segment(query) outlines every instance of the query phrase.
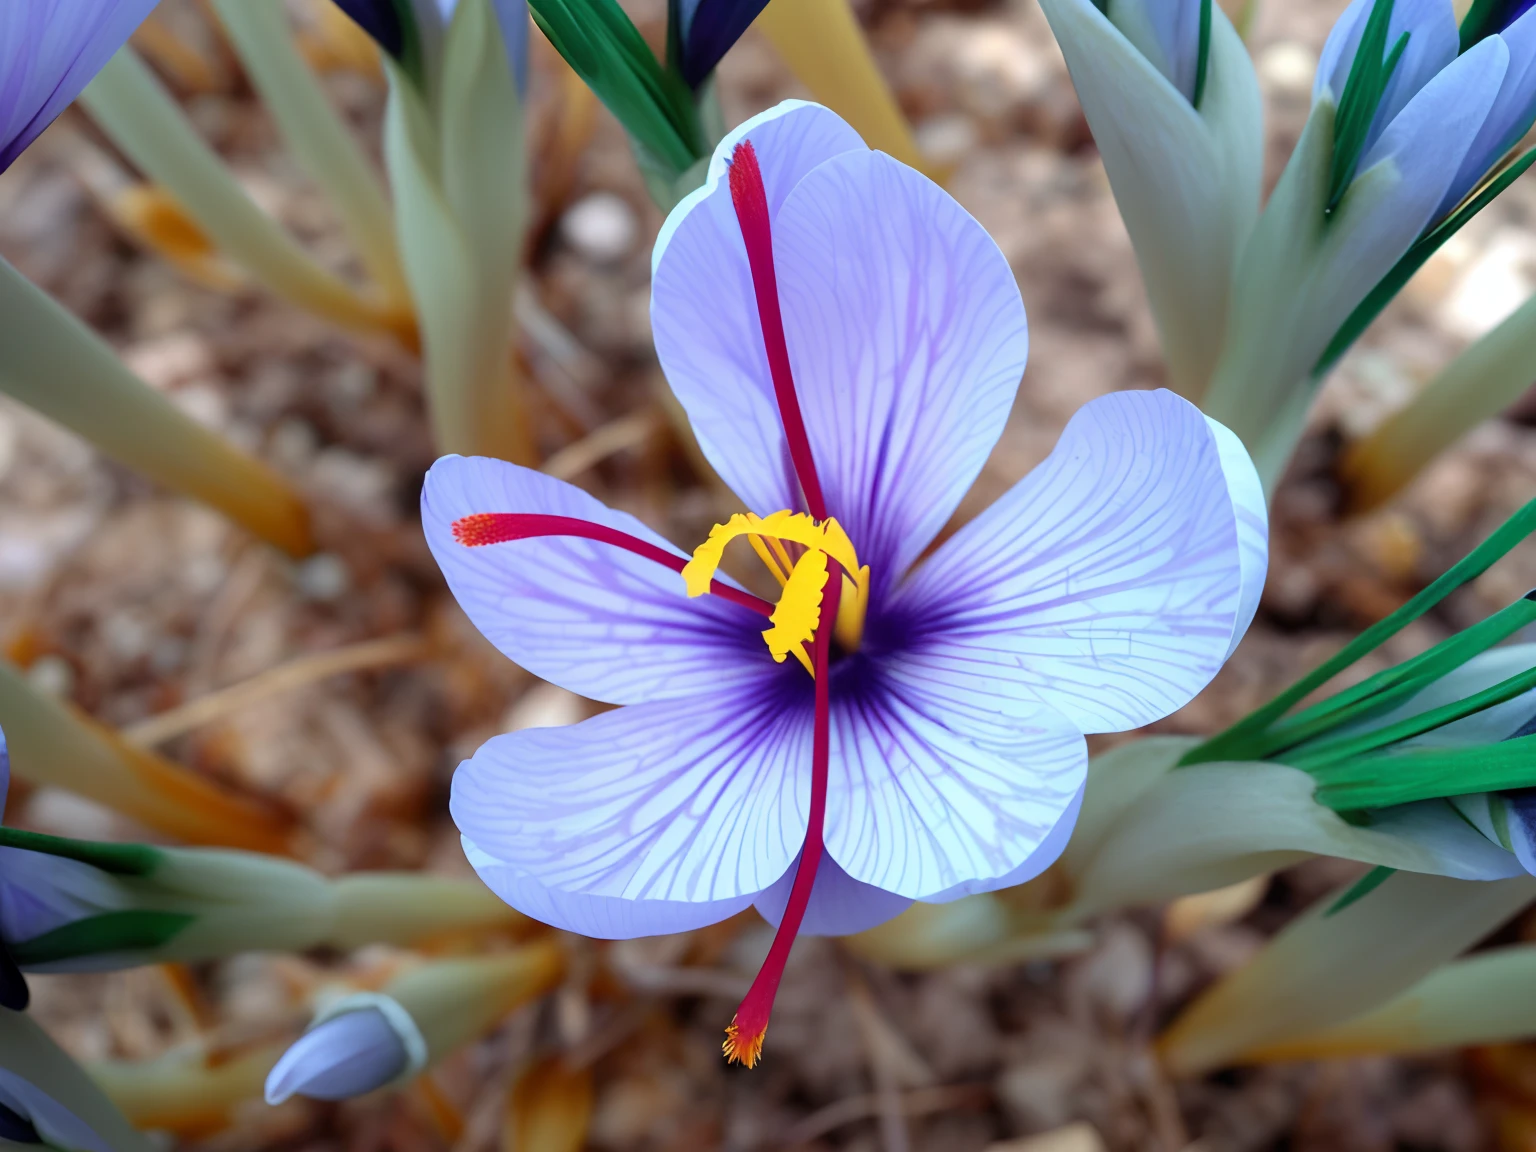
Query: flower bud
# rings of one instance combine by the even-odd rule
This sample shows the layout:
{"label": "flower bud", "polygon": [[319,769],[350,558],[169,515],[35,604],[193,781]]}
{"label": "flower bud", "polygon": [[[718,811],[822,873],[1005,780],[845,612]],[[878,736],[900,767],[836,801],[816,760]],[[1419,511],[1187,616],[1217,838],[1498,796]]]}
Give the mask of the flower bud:
{"label": "flower bud", "polygon": [[362,994],[346,998],[331,1007],[279,1060],[267,1078],[265,1093],[267,1103],[277,1105],[294,1095],[333,1101],[362,1095],[398,1081],[419,1071],[427,1061],[426,1043],[410,1014],[396,1001],[383,994]]}

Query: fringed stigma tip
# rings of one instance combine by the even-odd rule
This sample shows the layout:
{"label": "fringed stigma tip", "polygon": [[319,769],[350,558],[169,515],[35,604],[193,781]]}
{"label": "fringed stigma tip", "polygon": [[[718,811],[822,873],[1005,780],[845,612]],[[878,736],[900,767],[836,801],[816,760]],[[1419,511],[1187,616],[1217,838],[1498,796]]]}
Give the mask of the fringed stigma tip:
{"label": "fringed stigma tip", "polygon": [[754,1067],[760,1060],[767,1028],[760,1028],[744,1035],[735,1019],[725,1028],[726,1038],[722,1044],[722,1050],[728,1062],[740,1063],[749,1069]]}

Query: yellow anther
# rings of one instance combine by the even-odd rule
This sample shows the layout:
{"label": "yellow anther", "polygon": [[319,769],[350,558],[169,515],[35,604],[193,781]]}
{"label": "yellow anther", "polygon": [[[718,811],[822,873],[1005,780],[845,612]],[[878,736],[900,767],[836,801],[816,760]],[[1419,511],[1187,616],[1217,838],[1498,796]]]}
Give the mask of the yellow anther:
{"label": "yellow anther", "polygon": [[[772,627],[762,633],[775,660],[781,662],[791,653],[811,672],[807,648],[819,625],[829,560],[835,560],[843,571],[843,593],[834,627],[837,640],[846,652],[858,649],[869,593],[869,568],[860,566],[850,539],[834,518],[819,523],[806,514],[783,510],[762,518],[750,513],[733,515],[725,525],[716,525],[681,572],[690,597],[707,593],[729,542],[745,535],[761,560],[784,588],[771,619]],[[798,544],[803,551],[793,560],[783,544]]]}

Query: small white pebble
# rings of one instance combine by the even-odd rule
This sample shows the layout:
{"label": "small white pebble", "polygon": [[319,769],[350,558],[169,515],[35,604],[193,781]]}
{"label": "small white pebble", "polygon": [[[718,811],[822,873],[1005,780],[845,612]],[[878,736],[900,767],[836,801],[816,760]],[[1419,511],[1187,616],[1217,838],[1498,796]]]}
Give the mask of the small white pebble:
{"label": "small white pebble", "polygon": [[635,243],[638,227],[635,212],[627,201],[612,192],[593,192],[575,203],[563,216],[560,225],[562,236],[583,257],[595,263],[612,263],[627,255]]}
{"label": "small white pebble", "polygon": [[915,127],[915,136],[919,151],[931,162],[940,165],[957,165],[975,149],[979,142],[979,134],[971,118],[962,114],[951,114],[934,117],[924,121]]}
{"label": "small white pebble", "polygon": [[67,698],[72,694],[75,678],[72,666],[61,656],[50,654],[41,657],[27,668],[27,678],[35,688],[48,695],[57,698]]}
{"label": "small white pebble", "polygon": [[301,595],[310,600],[320,602],[333,602],[341,598],[350,587],[350,575],[343,561],[333,553],[322,553],[305,560],[297,565],[294,574],[294,582]]}
{"label": "small white pebble", "polygon": [[1264,84],[1278,94],[1301,94],[1310,90],[1318,61],[1310,49],[1296,41],[1283,41],[1267,47],[1260,55],[1257,62],[1257,72]]}

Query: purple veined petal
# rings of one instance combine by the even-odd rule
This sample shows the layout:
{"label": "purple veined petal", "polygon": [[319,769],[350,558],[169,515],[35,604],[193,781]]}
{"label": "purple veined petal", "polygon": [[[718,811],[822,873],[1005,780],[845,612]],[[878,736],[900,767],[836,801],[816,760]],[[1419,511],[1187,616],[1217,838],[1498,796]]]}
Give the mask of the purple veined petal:
{"label": "purple veined petal", "polygon": [[509,658],[540,677],[586,697],[613,703],[631,703],[710,692],[728,693],[774,666],[760,635],[765,621],[752,612],[712,595],[690,599],[680,574],[613,546],[582,539],[551,537],[472,547],[458,543],[451,532],[454,520],[477,513],[520,512],[576,517],[621,530],[682,556],[674,547],[630,515],[612,510],[578,488],[529,469],[494,459],[448,456],[437,461],[427,475],[422,498],[423,525],[427,542],[457,600],[479,630]]}
{"label": "purple veined petal", "polygon": [[720,60],[742,35],[766,5],[768,0],[680,0],[677,9],[679,23],[678,36],[682,51],[681,70],[683,78],[690,87],[697,88],[713,71]]}
{"label": "purple veined petal", "polygon": [[154,8],[158,0],[9,0],[0,7],[0,171],[7,169],[15,159],[74,99]]}
{"label": "purple veined petal", "polygon": [[82,862],[16,848],[0,847],[0,939],[19,945],[68,924],[103,913],[124,910],[133,906],[128,894],[109,874]]}
{"label": "purple veined petal", "polygon": [[[1395,0],[1387,38],[1387,52],[1405,31],[1410,38],[1384,92],[1365,145],[1369,149],[1387,125],[1430,80],[1456,58],[1459,50],[1459,31],[1451,0]],[[1322,52],[1314,84],[1314,102],[1326,89],[1335,101],[1340,100],[1375,0],[1354,0],[1335,24]]]}
{"label": "purple veined petal", "polygon": [[0,1106],[9,1110],[15,1117],[31,1126],[44,1143],[64,1152],[113,1152],[112,1148],[91,1126],[54,1098],[16,1072],[6,1067],[0,1067]]}
{"label": "purple veined petal", "polygon": [[706,458],[749,510],[762,514],[801,506],[767,361],[749,265],[726,178],[728,161],[738,143],[751,138],[761,167],[770,213],[776,216],[792,188],[815,166],[843,152],[868,150],[854,130],[827,108],[801,101],[786,101],[734,128],[715,148],[705,183],[671,211],[653,248],[651,318],[657,354],[672,390],[684,408]]}
{"label": "purple veined petal", "polygon": [[1268,555],[1267,503],[1261,482],[1251,458],[1235,433],[1210,417],[1205,418],[1215,440],[1236,518],[1241,575],[1241,592],[1237,617],[1227,651],[1228,658],[1234,652],[1254,619],[1261,599],[1267,575]]}
{"label": "purple veined petal", "polygon": [[4,816],[8,794],[10,775],[10,755],[8,749],[8,743],[3,730],[0,730],[0,819]]}
{"label": "purple veined petal", "polygon": [[1237,515],[1215,435],[1200,410],[1169,391],[1111,393],[1084,406],[1072,417],[1051,456],[942,546],[899,587],[889,611],[906,626],[905,667],[937,689],[941,686],[1003,713],[1026,701],[1046,702],[1087,733],[1137,728],[1181,708],[1216,674],[1238,629],[1245,588]]}
{"label": "purple veined petal", "polygon": [[828,160],[802,178],[775,219],[775,256],[790,360],[828,510],[848,532],[862,562],[871,566],[872,599],[879,600],[936,535],[969,489],[1002,432],[1027,360],[1028,340],[1024,306],[1008,261],[982,226],[936,183],[881,152],[859,151]]}
{"label": "purple veined petal", "polygon": [[450,809],[459,831],[481,850],[523,872],[540,885],[569,893],[652,901],[717,902],[758,893],[779,878],[803,843],[810,797],[812,715],[809,679],[797,667],[773,669],[756,683],[679,700],[656,701],[614,710],[571,726],[523,730],[487,741],[454,775]]}
{"label": "purple veined petal", "polygon": [[1523,138],[1536,120],[1536,12],[1528,11],[1499,34],[1508,49],[1509,62],[1493,105],[1468,150],[1457,173],[1435,213],[1436,219],[1445,216],[1482,180],[1483,176]]}
{"label": "purple veined petal", "polygon": [[319,1100],[336,1101],[356,1097],[381,1088],[403,1075],[411,1065],[410,1053],[383,1011],[376,1007],[361,1007],[332,1016],[316,1024],[284,1052],[267,1077],[264,1093],[267,1104],[278,1105],[296,1094]]}
{"label": "purple veined petal", "polygon": [[853,879],[897,895],[924,899],[970,881],[988,881],[1012,873],[1043,844],[1084,783],[1087,762],[1085,741],[1071,721],[1046,705],[1025,702],[1006,717],[947,689],[906,673],[901,657],[882,659],[878,678],[834,699],[825,841],[828,852]]}
{"label": "purple veined petal", "polygon": [[1070,804],[1058,819],[1040,845],[1025,861],[1012,871],[994,879],[967,881],[923,898],[924,903],[947,903],[971,895],[1014,887],[1029,882],[1044,873],[1064,852],[1070,839],[1080,813],[1086,785],[1080,787]]}
{"label": "purple veined petal", "polygon": [[[864,931],[892,919],[910,907],[914,900],[853,879],[829,854],[824,851],[798,936],[844,936]],[[779,927],[791,893],[800,858],[798,854],[790,866],[775,884],[758,895],[754,903],[759,913],[775,928]]]}
{"label": "purple veined petal", "polygon": [[531,918],[556,928],[596,939],[624,939],[686,932],[730,918],[752,905],[754,893],[716,901],[638,900],[561,891],[538,883],[524,871],[485,852],[466,836],[461,838],[467,858],[483,882],[506,903]]}

